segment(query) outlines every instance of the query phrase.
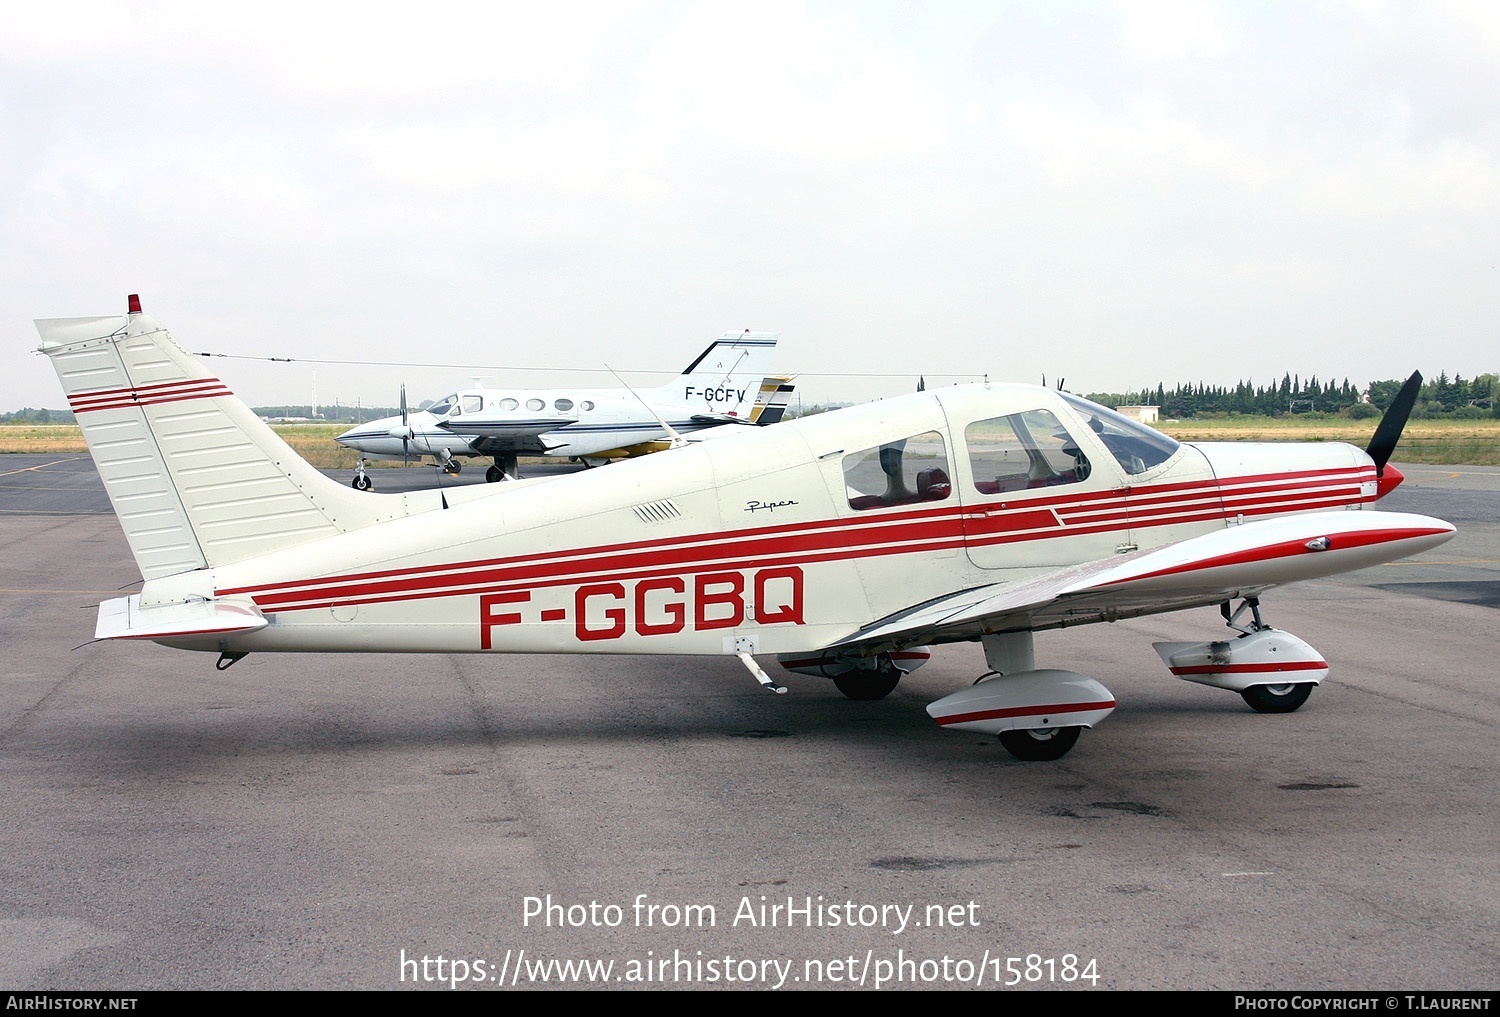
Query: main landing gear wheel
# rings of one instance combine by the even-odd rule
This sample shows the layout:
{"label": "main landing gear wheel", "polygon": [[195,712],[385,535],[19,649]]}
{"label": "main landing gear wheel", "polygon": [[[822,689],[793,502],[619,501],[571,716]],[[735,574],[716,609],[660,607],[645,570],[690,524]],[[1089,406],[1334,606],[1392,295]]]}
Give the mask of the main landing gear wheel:
{"label": "main landing gear wheel", "polygon": [[1241,691],[1242,698],[1254,711],[1262,713],[1287,713],[1295,711],[1307,701],[1315,685],[1309,681],[1304,683],[1250,686]]}
{"label": "main landing gear wheel", "polygon": [[1075,745],[1082,729],[1078,726],[1000,731],[998,737],[1002,745],[1016,758],[1023,761],[1052,761],[1061,758]]}
{"label": "main landing gear wheel", "polygon": [[351,486],[357,490],[364,491],[372,490],[373,482],[367,475],[358,475],[353,480]]}
{"label": "main landing gear wheel", "polygon": [[443,471],[451,475],[461,474],[462,464],[455,460],[450,460],[442,465]]}
{"label": "main landing gear wheel", "polygon": [[855,670],[833,678],[834,683],[841,693],[851,700],[862,701],[872,701],[886,698],[897,686],[904,673],[887,660],[877,670]]}
{"label": "main landing gear wheel", "polygon": [[489,483],[494,483],[499,482],[504,479],[504,472],[497,466],[491,465],[486,471],[485,479]]}

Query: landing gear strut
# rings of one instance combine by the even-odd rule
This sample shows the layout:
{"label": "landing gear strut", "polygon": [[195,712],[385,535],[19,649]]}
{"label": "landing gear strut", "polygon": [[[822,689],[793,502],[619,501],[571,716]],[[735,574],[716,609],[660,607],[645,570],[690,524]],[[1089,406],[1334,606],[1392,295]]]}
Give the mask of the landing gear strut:
{"label": "landing gear strut", "polygon": [[[1255,684],[1246,687],[1239,691],[1242,698],[1255,712],[1271,714],[1294,712],[1306,702],[1315,687],[1315,682],[1297,683]],[[1231,612],[1229,602],[1221,604],[1221,612],[1228,626],[1248,636],[1258,632],[1271,630],[1262,620],[1258,598],[1246,596],[1239,608]],[[1248,610],[1251,620],[1247,623],[1239,621]]]}
{"label": "landing gear strut", "polygon": [[516,479],[518,475],[517,457],[513,455],[499,456],[494,456],[494,464],[486,470],[486,482],[491,483]]}

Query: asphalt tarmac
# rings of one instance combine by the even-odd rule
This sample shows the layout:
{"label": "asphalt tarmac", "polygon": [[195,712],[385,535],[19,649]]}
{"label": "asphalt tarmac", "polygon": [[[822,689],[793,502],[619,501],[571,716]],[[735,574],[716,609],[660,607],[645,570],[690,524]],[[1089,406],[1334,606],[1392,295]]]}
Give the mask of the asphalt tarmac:
{"label": "asphalt tarmac", "polygon": [[[767,695],[734,660],[718,658],[258,655],[217,673],[212,658],[148,644],[91,643],[95,605],[138,577],[87,456],[2,456],[0,480],[0,989],[641,988],[1004,988],[1414,991],[1500,989],[1500,679],[1500,469],[1403,466],[1409,481],[1381,506],[1442,516],[1460,526],[1456,539],[1421,558],[1274,592],[1262,600],[1267,622],[1306,638],[1332,662],[1333,674],[1297,714],[1258,716],[1234,695],[1172,679],[1149,646],[1154,639],[1213,639],[1226,632],[1214,610],[1039,634],[1038,661],[1099,677],[1121,706],[1059,763],[1016,763],[992,738],[938,730],[923,708],[984,670],[976,645],[946,646],[884,702],[850,703],[822,679],[787,675],[788,696]],[[430,469],[376,473],[380,491],[435,481]]]}

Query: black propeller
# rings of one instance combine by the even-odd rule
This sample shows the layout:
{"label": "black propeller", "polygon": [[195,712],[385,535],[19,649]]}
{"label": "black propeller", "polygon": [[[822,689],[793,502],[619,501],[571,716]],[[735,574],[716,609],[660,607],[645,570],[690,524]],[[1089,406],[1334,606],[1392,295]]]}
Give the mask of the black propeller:
{"label": "black propeller", "polygon": [[1410,376],[1391,403],[1378,425],[1366,451],[1374,461],[1378,476],[1383,476],[1385,467],[1394,451],[1413,408],[1422,383],[1422,376],[1418,370]]}
{"label": "black propeller", "polygon": [[409,448],[412,435],[412,428],[410,427],[405,385],[403,384],[400,389],[401,427],[392,429],[388,432],[392,437],[401,437],[403,448],[403,466],[409,465]]}

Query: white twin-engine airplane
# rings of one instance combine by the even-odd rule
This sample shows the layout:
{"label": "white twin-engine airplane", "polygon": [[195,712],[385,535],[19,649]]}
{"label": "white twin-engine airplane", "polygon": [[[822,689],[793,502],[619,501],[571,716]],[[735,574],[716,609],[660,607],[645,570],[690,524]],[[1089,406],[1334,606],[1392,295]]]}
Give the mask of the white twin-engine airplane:
{"label": "white twin-engine airplane", "polygon": [[1403,478],[1388,462],[1421,379],[1415,375],[1364,451],[1346,444],[1184,444],[1070,394],[1026,385],[975,384],[919,393],[734,434],[610,468],[511,483],[401,494],[357,494],[306,464],[195,358],[183,352],[133,298],[127,316],[38,321],[43,351],[52,358],[146,582],[138,594],[102,603],[95,635],[219,653],[220,669],[254,651],[735,654],[763,685],[783,693],[752,656],[774,653],[786,669],[829,678],[852,699],[880,699],[939,642],[980,641],[990,674],[927,707],[940,726],[993,732],[1020,759],[1057,759],[1117,705],[1096,679],[1035,664],[1033,632],[1216,604],[1235,635],[1221,640],[1155,644],[1173,675],[1238,693],[1259,712],[1296,710],[1330,667],[1309,644],[1262,621],[1258,598],[1276,585],[1358,569],[1436,547],[1455,532],[1443,520],[1370,508]]}
{"label": "white twin-engine airplane", "polygon": [[431,455],[449,472],[459,472],[459,457],[488,457],[494,459],[485,476],[490,483],[517,476],[518,455],[560,456],[592,463],[664,450],[681,435],[726,424],[769,423],[780,417],[791,389],[784,378],[766,378],[766,366],[778,338],[775,334],[748,331],[721,335],[671,383],[639,392],[628,388],[589,390],[467,390],[448,395],[421,410],[407,412],[402,389],[402,414],[359,425],[338,436],[337,441],[362,453],[353,486],[364,491],[374,486],[365,469],[365,459],[401,460]]}

